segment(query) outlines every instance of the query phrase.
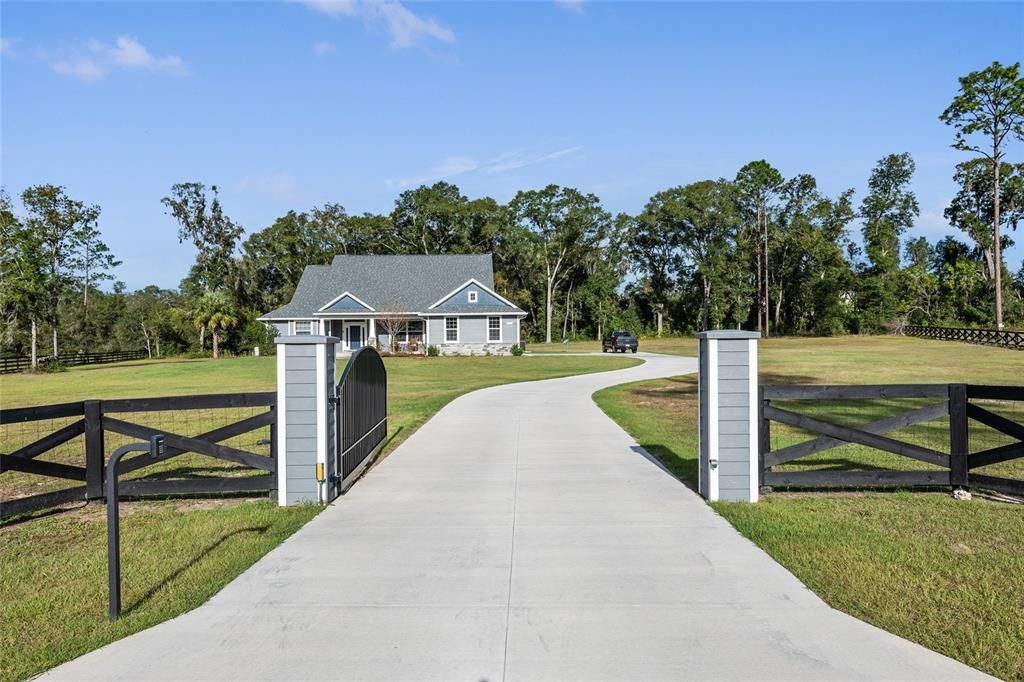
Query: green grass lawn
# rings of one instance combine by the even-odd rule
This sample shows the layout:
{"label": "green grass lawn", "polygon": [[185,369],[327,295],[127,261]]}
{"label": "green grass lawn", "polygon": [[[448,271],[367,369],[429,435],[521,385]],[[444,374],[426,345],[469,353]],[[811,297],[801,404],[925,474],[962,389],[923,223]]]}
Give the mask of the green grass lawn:
{"label": "green grass lawn", "polygon": [[[121,505],[125,617],[112,626],[106,620],[105,518],[102,505],[89,505],[19,523],[0,524],[0,681],[20,680],[124,636],[196,607],[315,515],[319,507],[278,508],[266,500],[137,501]],[[163,360],[77,368],[62,373],[0,376],[0,404],[3,408],[92,399],[275,390],[275,357],[245,357],[220,360]],[[487,386],[623,368],[640,362],[623,357],[556,357],[388,358],[390,434],[386,449],[393,449],[444,405],[461,394]],[[127,419],[190,436],[261,410],[200,410],[171,413],[132,413]],[[175,477],[253,473],[233,464],[193,454],[184,455],[139,471],[135,475]],[[14,472],[0,474],[0,500],[66,487],[64,481]],[[0,425],[0,451],[7,452],[49,433],[71,420],[54,420],[23,425]],[[83,465],[81,437],[42,457],[48,460]],[[260,452],[256,439],[267,437],[266,430],[227,441],[230,445]],[[105,444],[108,453],[125,440],[108,433]]]}
{"label": "green grass lawn", "polygon": [[[18,374],[0,376],[0,406],[5,408],[102,398],[118,398],[276,390],[276,359],[272,357],[241,357],[221,360],[179,360],[145,361],[84,367],[53,374]],[[385,453],[397,446],[434,413],[457,396],[483,387],[627,367],[640,362],[634,359],[605,357],[493,357],[386,358],[389,380],[389,431]],[[263,407],[115,415],[125,420],[184,435],[195,435],[265,411]],[[194,476],[259,475],[265,472],[198,455],[183,455],[130,474],[125,479],[159,475],[167,478],[177,475]],[[14,425],[0,425],[0,451],[9,452],[76,420],[78,417]],[[0,477],[0,500],[66,488],[64,480],[8,471]],[[81,436],[43,455],[44,460],[82,466],[85,462]],[[269,454],[269,447],[257,441],[269,439],[269,426],[231,439],[223,444],[260,454]],[[105,443],[108,452],[134,439],[107,432]]]}
{"label": "green grass lawn", "polygon": [[104,645],[199,606],[230,581],[312,518],[320,509],[313,506],[278,508],[268,501],[233,500],[196,503],[174,502],[131,503],[122,510],[123,616],[113,625],[107,618],[105,513],[99,505],[24,523],[0,527],[0,681],[21,680]]}
{"label": "green grass lawn", "polygon": [[[1024,507],[979,498],[963,503],[941,493],[848,493],[774,493],[757,504],[715,503],[714,508],[834,607],[1004,679],[1024,680]],[[887,337],[838,339],[767,339],[760,345],[760,374],[763,383],[968,383],[1019,384],[1024,376],[1024,352],[943,342]],[[697,474],[696,377],[688,376],[616,386],[596,393],[595,401],[676,475],[695,486]],[[843,468],[864,468],[893,465],[888,455],[845,450]],[[857,422],[898,406],[893,401],[855,409],[842,402],[838,420]],[[1004,464],[1002,473],[1024,479],[1024,460]],[[940,439],[940,429],[917,432],[918,439]],[[913,463],[900,457],[896,465],[906,468]],[[837,459],[838,448],[820,455]],[[1005,412],[1020,416],[1020,406]]]}

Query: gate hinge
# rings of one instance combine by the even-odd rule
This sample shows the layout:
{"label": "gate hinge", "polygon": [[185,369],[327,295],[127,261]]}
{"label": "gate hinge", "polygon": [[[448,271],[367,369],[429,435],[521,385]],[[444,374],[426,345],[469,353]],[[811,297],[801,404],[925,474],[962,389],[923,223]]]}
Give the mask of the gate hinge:
{"label": "gate hinge", "polygon": [[332,396],[328,396],[328,403],[334,405],[336,405],[340,403],[340,401],[339,397],[335,395],[330,395]]}

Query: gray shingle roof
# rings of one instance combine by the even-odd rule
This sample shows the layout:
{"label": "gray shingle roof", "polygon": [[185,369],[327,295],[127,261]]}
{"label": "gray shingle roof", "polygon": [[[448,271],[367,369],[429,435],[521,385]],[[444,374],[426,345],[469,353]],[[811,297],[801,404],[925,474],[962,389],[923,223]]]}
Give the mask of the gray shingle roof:
{"label": "gray shingle roof", "polygon": [[[291,302],[263,316],[269,319],[291,319],[309,317],[343,293],[348,292],[378,311],[427,312],[429,307],[468,280],[475,279],[492,290],[494,286],[491,254],[478,255],[438,255],[336,256],[331,265],[306,266]],[[488,305],[465,312],[500,312]],[[509,312],[508,307],[502,307],[501,312]]]}

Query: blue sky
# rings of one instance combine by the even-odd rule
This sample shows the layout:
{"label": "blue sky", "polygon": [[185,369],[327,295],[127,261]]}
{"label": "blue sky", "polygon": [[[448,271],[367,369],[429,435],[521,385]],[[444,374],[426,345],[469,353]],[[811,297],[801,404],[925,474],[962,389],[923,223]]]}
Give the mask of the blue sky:
{"label": "blue sky", "polygon": [[[225,210],[249,231],[260,230],[286,211],[338,200],[351,212],[388,212],[399,191],[444,177],[471,196],[488,195],[505,202],[516,190],[558,183],[597,193],[611,211],[638,212],[651,194],[671,186],[734,173],[745,162],[765,157],[787,176],[808,172],[830,195],[852,186],[861,200],[873,164],[886,153],[908,151],[918,163],[914,186],[923,212],[913,232],[935,240],[950,231],[941,214],[954,192],[953,166],[967,156],[949,148],[953,132],[936,118],[957,90],[957,77],[995,61],[1014,62],[1024,59],[1024,3],[755,3],[522,2],[374,3],[350,2],[16,3],[0,4],[2,42],[2,183],[12,195],[40,181],[65,185],[73,197],[102,205],[101,231],[123,264],[115,274],[132,289],[150,283],[175,287],[192,262],[194,250],[177,242],[176,227],[159,202],[173,183],[194,180],[221,186]],[[1020,267],[1024,244],[1006,254],[1012,271]],[[1024,161],[1024,144],[1014,144],[1011,161]]]}

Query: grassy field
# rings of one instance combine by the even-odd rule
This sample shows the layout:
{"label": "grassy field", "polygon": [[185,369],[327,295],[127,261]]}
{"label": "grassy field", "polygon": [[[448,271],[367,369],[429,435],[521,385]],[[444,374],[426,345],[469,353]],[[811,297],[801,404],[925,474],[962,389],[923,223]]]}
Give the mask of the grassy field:
{"label": "grassy field", "polygon": [[[1004,679],[1024,680],[1024,507],[979,498],[963,503],[941,493],[852,493],[775,493],[756,505],[716,503],[714,508],[834,607]],[[762,383],[970,383],[1019,384],[1024,376],[1024,354],[1017,351],[904,338],[879,337],[827,339],[771,339],[760,342]],[[594,395],[598,404],[681,479],[697,484],[696,378],[689,376],[612,387]],[[822,453],[819,461],[801,465],[860,469],[894,465],[887,455],[845,447]],[[906,401],[891,401],[856,407],[839,403],[836,419],[857,422],[902,406]],[[940,426],[896,435],[934,444],[945,436]],[[1001,473],[1024,479],[1024,461],[1003,464]],[[688,353],[689,341],[676,340],[668,352]],[[972,435],[976,450],[998,437]],[[1002,412],[1021,418],[1021,410],[1002,405]],[[782,441],[803,439],[799,434],[782,432]],[[906,469],[914,463],[901,457],[896,465]],[[774,433],[773,447],[785,445]]]}
{"label": "grassy field", "polygon": [[[53,374],[21,374],[0,376],[0,406],[6,408],[99,398],[118,398],[276,390],[276,359],[272,357],[242,357],[217,361],[169,359],[84,367]],[[401,357],[385,359],[389,377],[389,432],[385,453],[394,448],[439,409],[459,395],[476,389],[512,382],[551,378],[630,366],[640,361],[626,358],[546,357],[451,357],[427,358]],[[125,420],[184,435],[198,434],[262,412],[265,407],[115,415]],[[148,476],[195,476],[260,475],[259,471],[198,455],[184,455],[130,474],[126,479]],[[10,452],[78,419],[68,418],[15,425],[0,425],[0,450]],[[62,480],[8,471],[0,479],[0,501],[66,487]],[[46,460],[75,465],[83,465],[83,446],[81,436],[43,455]],[[270,447],[257,441],[269,439],[269,426],[223,442],[228,446],[267,455]],[[132,439],[108,432],[105,443],[108,452]]]}
{"label": "grassy field", "polygon": [[[673,337],[653,338],[641,337],[639,341],[639,347],[641,351],[695,356],[697,352],[697,342],[695,337]],[[527,345],[527,352],[540,354],[601,352],[601,341],[594,340],[592,341],[572,341],[567,344],[557,343],[548,344],[540,343],[531,343]]]}
{"label": "grassy field", "polygon": [[[105,518],[100,504],[76,508],[23,522],[0,525],[0,681],[17,681],[197,606],[318,513],[319,507],[278,508],[269,501],[237,499],[123,503],[122,533],[125,616],[113,626],[106,621]],[[55,374],[3,376],[0,380],[0,404],[3,408],[89,399],[274,390],[276,377],[274,357],[219,360],[172,360],[86,367]],[[390,430],[387,448],[393,448],[448,402],[463,393],[487,386],[621,368],[639,361],[625,358],[569,357],[388,358]],[[190,435],[248,416],[253,410],[201,410],[172,413],[132,413],[131,420]],[[252,471],[198,455],[185,455],[136,473],[172,477],[239,474]],[[15,472],[0,474],[0,501],[64,486],[62,481]],[[0,425],[0,450],[8,452],[65,424],[67,419],[23,425]],[[81,436],[42,458],[82,465]],[[256,439],[268,436],[257,431],[226,443],[259,452]],[[108,453],[123,440],[109,433],[105,443]]]}

